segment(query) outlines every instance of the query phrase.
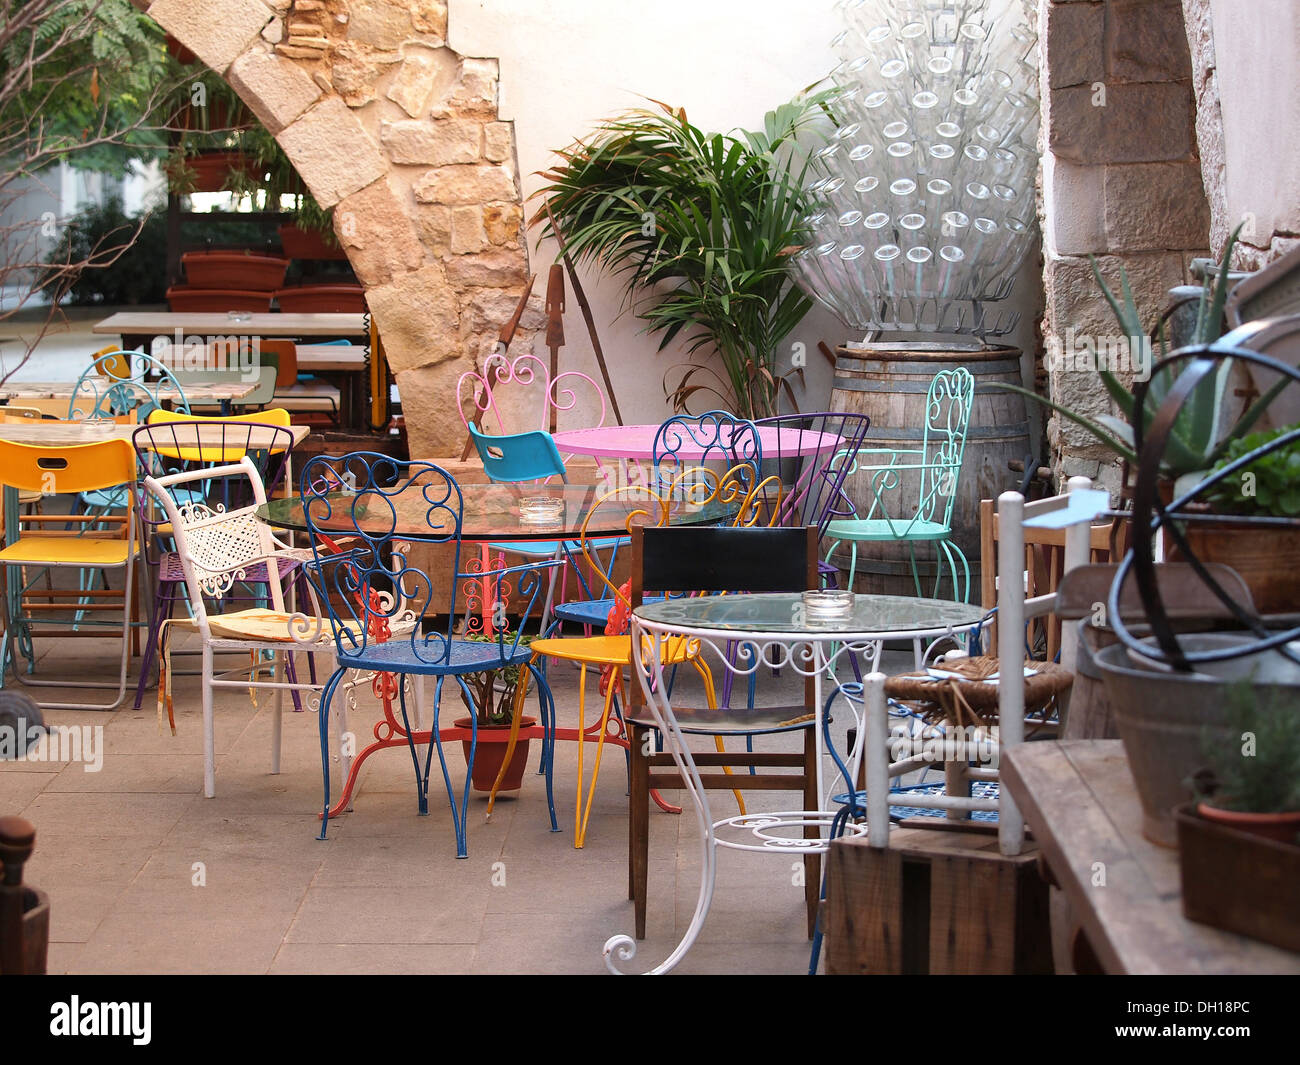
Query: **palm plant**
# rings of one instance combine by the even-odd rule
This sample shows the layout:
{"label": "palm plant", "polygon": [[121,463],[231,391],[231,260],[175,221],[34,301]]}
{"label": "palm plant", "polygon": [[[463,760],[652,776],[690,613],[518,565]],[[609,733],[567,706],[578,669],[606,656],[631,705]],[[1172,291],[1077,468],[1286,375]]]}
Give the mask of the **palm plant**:
{"label": "palm plant", "polygon": [[680,411],[697,392],[713,393],[738,414],[751,418],[775,414],[782,386],[793,401],[788,375],[777,375],[778,348],[812,305],[794,283],[790,259],[806,241],[805,221],[810,206],[802,187],[808,161],[793,139],[815,113],[820,98],[811,97],[782,105],[765,116],[763,130],[709,135],[690,123],[684,110],[659,103],[659,110],[638,109],[601,124],[591,137],[559,153],[563,162],[542,175],[550,183],[538,191],[545,204],[530,220],[560,242],[563,254],[594,263],[622,277],[628,306],[642,295],[635,312],[647,325],[645,332],[660,335],[659,351],[684,334],[689,355],[714,350],[721,357],[722,375],[699,363],[685,368],[671,388],[665,374],[665,392]]}

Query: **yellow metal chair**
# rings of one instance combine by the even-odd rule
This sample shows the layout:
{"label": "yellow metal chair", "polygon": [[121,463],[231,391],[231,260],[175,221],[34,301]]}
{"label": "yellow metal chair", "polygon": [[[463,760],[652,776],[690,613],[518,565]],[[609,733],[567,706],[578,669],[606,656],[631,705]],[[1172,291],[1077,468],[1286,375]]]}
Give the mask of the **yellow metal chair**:
{"label": "yellow metal chair", "polygon": [[[660,493],[641,485],[625,485],[602,496],[588,514],[582,527],[580,546],[591,571],[604,583],[616,601],[613,615],[629,613],[632,605],[629,595],[610,580],[608,563],[599,558],[596,545],[610,542],[608,531],[602,536],[588,536],[588,528],[595,514],[607,506],[628,509],[624,528],[629,534],[634,526],[662,527],[670,524],[675,507],[719,504],[736,506],[732,525],[755,525],[766,512],[762,506],[763,493],[779,498],[771,513],[779,511],[780,482],[778,477],[753,486],[753,466],[742,464],[720,475],[702,466],[680,471]],[[632,665],[631,635],[626,634],[542,639],[532,641],[533,663],[544,657],[579,664],[579,697],[577,797],[575,807],[575,849],[583,846],[615,697],[626,707],[626,672]],[[708,707],[716,709],[717,701],[711,673],[692,642],[684,638],[668,644],[664,665],[690,664],[702,677]],[[598,725],[589,736],[586,730],[586,686],[589,668],[603,673],[604,700]],[[502,769],[489,800],[489,814],[514,748],[527,681],[524,673],[516,697],[516,713]],[[584,748],[588,739],[594,739],[597,745],[591,780],[583,802]],[[724,751],[722,737],[714,738],[718,751]],[[618,734],[619,746],[627,746],[627,736]],[[744,813],[743,797],[736,791],[736,800]]]}
{"label": "yellow metal chair", "polygon": [[[0,440],[0,477],[6,486],[22,491],[50,494],[82,493],[124,485],[131,498],[122,516],[88,515],[28,515],[6,537],[12,541],[0,551],[0,565],[6,566],[6,624],[4,646],[4,673],[11,663],[17,672],[15,641],[20,628],[25,636],[33,625],[67,623],[64,618],[41,618],[38,614],[114,610],[113,600],[121,599],[121,657],[116,699],[110,704],[44,702],[42,706],[59,709],[113,709],[122,703],[126,688],[136,541],[134,494],[136,477],[135,453],[127,440],[114,439],[82,445],[60,446],[27,445]],[[39,616],[24,616],[22,567],[88,570],[123,569],[125,576],[122,591],[53,590],[40,593],[53,601],[26,605]],[[25,683],[44,686],[113,689],[108,682],[66,679],[50,680],[28,678]],[[91,528],[55,531],[26,532],[21,524],[78,524]],[[115,625],[113,621],[88,621],[81,625]],[[109,602],[84,602],[90,595]]]}

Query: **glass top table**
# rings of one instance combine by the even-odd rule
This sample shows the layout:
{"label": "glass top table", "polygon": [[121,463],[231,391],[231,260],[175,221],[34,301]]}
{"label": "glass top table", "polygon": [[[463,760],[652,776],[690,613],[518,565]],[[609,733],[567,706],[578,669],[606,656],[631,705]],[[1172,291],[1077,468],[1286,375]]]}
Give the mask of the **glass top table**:
{"label": "glass top table", "polygon": [[[563,454],[574,454],[594,457],[649,461],[654,455],[654,442],[661,427],[657,424],[603,426],[558,432],[553,435],[557,449]],[[763,456],[813,455],[832,452],[843,440],[838,435],[798,429],[761,426],[757,429]],[[698,444],[688,439],[678,441],[672,452],[678,461],[698,461],[706,456]],[[721,443],[726,444],[728,433],[723,429]]]}
{"label": "glass top table", "polygon": [[635,612],[637,618],[657,629],[661,627],[680,633],[713,632],[723,633],[782,634],[809,639],[829,636],[842,640],[846,635],[864,639],[907,638],[940,635],[977,624],[987,612],[982,608],[959,602],[888,595],[857,594],[848,617],[837,619],[809,619],[800,595],[791,593],[762,593],[673,599],[642,605]]}
{"label": "glass top table", "polygon": [[[701,880],[694,916],[672,954],[650,972],[665,973],[675,967],[697,939],[712,902],[717,847],[788,856],[825,853],[835,812],[823,780],[825,698],[822,686],[836,658],[848,654],[865,656],[874,674],[884,640],[911,639],[920,658],[923,641],[965,636],[980,626],[987,612],[979,606],[942,600],[873,594],[856,594],[850,614],[841,619],[809,618],[800,592],[698,596],[643,604],[632,613],[634,672],[647,709],[661,732],[693,806],[700,826]],[[805,705],[815,736],[816,792],[821,809],[764,811],[714,819],[695,758],[680,726],[669,695],[666,672],[672,662],[662,652],[675,637],[690,638],[696,651],[735,673],[750,675],[765,667],[788,668],[812,682],[811,705]],[[636,955],[636,941],[625,935],[615,935],[604,946],[606,967],[616,973]],[[858,715],[859,744],[848,760],[848,777],[855,779],[868,719]],[[866,826],[850,821],[843,829],[846,834],[865,835]]]}
{"label": "glass top table", "polygon": [[[632,524],[657,524],[656,503],[613,498],[596,507],[608,490],[601,485],[535,485],[466,483],[459,485],[463,498],[461,539],[469,541],[547,541],[576,538],[594,510],[587,534],[604,536],[626,534]],[[417,488],[389,496],[376,493],[335,492],[313,502],[316,527],[344,532],[358,528],[369,535],[390,535],[398,539],[443,538],[449,534],[445,511],[434,509]],[[738,509],[735,502],[718,501],[701,505],[681,500],[669,501],[669,524],[708,524],[729,520]],[[258,517],[273,527],[291,531],[307,531],[303,499],[297,496],[271,501],[257,510]],[[562,501],[556,521],[537,524],[521,518],[521,501],[542,496]]]}

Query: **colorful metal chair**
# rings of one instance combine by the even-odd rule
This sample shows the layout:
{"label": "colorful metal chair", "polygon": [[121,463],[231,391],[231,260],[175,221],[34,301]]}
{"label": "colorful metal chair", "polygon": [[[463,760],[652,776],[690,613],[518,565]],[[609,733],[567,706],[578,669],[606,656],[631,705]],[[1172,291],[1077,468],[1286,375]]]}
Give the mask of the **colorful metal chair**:
{"label": "colorful metal chair", "polygon": [[[214,689],[269,688],[275,692],[272,773],[280,770],[282,699],[284,691],[320,691],[320,684],[298,682],[293,667],[294,650],[329,651],[324,624],[316,610],[309,616],[288,611],[276,563],[286,548],[256,516],[256,510],[267,502],[265,489],[253,459],[246,452],[235,463],[201,467],[144,479],[144,485],[168,522],[187,588],[192,618],[165,621],[165,630],[179,626],[197,633],[202,643],[202,702],[204,741],[204,795],[215,795]],[[220,611],[229,601],[230,592],[256,568],[268,591],[269,606]],[[241,652],[244,657],[239,667],[216,669],[214,656],[223,652]],[[166,706],[170,715],[169,669],[164,666],[165,675],[160,682],[160,707]],[[269,679],[261,679],[261,656],[267,652],[273,657]],[[191,443],[181,438],[178,456],[188,450]],[[164,633],[161,653],[165,664],[168,658]],[[196,499],[197,492],[212,498],[210,503]],[[226,507],[225,499],[239,504]]]}
{"label": "colorful metal chair", "polygon": [[[426,814],[432,757],[436,748],[450,804],[459,858],[467,857],[467,815],[478,723],[472,716],[469,756],[463,787],[458,797],[445,757],[438,721],[444,684],[450,677],[472,704],[473,696],[464,680],[466,674],[522,665],[535,677],[544,730],[553,734],[553,705],[545,678],[530,662],[531,654],[518,629],[511,635],[499,629],[490,643],[456,638],[454,634],[458,584],[471,576],[491,582],[493,600],[502,602],[505,583],[511,583],[526,618],[536,600],[551,562],[504,568],[485,574],[461,571],[460,537],[463,503],[460,488],[448,472],[431,463],[361,452],[340,457],[318,456],[308,462],[301,473],[301,498],[313,556],[305,568],[321,602],[326,605],[335,637],[337,668],[325,683],[320,712],[321,747],[325,797],[321,838],[325,838],[330,808],[328,713],[330,702],[346,670],[357,669],[435,680],[431,742],[422,768],[407,713],[406,684],[399,682],[400,709],[415,769],[419,813]],[[455,545],[448,603],[435,606],[431,577],[410,564],[401,546],[414,542]],[[419,620],[446,612],[445,628],[435,624],[422,633]],[[544,739],[547,791],[551,794],[549,740]],[[526,684],[520,682],[515,706],[516,724],[522,707]],[[416,622],[404,637],[395,635],[400,623]],[[413,681],[417,699],[422,699],[422,683]]]}
{"label": "colorful metal chair", "polygon": [[923,595],[914,546],[925,541],[935,544],[938,555],[933,595],[937,597],[946,564],[955,599],[969,601],[969,563],[959,546],[952,541],[952,518],[974,392],[974,377],[962,367],[937,373],[927,392],[927,416],[920,448],[906,450],[861,448],[854,457],[846,452],[835,457],[835,465],[847,465],[847,475],[842,483],[844,492],[857,500],[855,517],[831,519],[823,534],[831,544],[824,557],[830,562],[841,543],[849,545],[848,588],[853,588],[860,543],[906,543],[917,596]]}
{"label": "colorful metal chair", "polygon": [[[272,495],[284,480],[294,443],[287,411],[270,411],[225,419],[154,411],[149,424],[136,430],[132,437],[140,469],[156,479],[232,465],[246,456],[252,461],[264,492]],[[173,614],[178,601],[187,600],[189,588],[180,556],[175,546],[169,517],[147,498],[142,498],[139,519],[154,595],[134,707],[140,709],[151,674],[162,626]],[[252,481],[228,477],[169,481],[169,492],[179,505],[202,504],[231,511],[250,505]],[[265,562],[251,565],[240,579],[240,586],[252,586],[245,596],[265,605],[270,593]],[[293,583],[298,576],[300,558],[286,552],[277,556],[278,582]],[[240,597],[229,589],[222,594],[227,602]],[[298,696],[294,691],[295,708],[300,708]]]}
{"label": "colorful metal chair", "polygon": [[[116,699],[108,704],[53,702],[40,703],[43,707],[77,709],[116,709],[125,695],[137,548],[134,506],[128,505],[122,517],[101,515],[59,515],[58,522],[82,525],[81,534],[26,532],[15,524],[6,529],[7,544],[0,552],[0,564],[8,567],[3,667],[0,671],[0,685],[10,663],[16,665],[15,643],[29,649],[29,663],[33,658],[29,643],[34,625],[46,624],[68,625],[68,621],[50,615],[68,610],[112,609],[112,602],[55,604],[33,616],[23,616],[25,584],[21,568],[30,567],[41,570],[124,571],[124,587],[120,593],[106,589],[96,595],[121,600],[121,660]],[[118,439],[65,447],[19,444],[0,440],[0,467],[5,485],[16,490],[48,494],[91,493],[119,486],[130,503],[137,475],[134,452],[126,441]],[[48,680],[29,677],[24,683],[44,686],[112,689],[112,684],[67,678]],[[87,598],[83,589],[75,592],[49,591],[41,595]],[[117,628],[117,622],[90,618],[81,624]]]}

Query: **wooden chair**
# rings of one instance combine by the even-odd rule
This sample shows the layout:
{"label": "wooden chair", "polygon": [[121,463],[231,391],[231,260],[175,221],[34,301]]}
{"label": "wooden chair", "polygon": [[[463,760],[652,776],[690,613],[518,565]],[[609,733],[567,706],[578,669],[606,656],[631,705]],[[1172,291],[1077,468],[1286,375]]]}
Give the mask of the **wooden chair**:
{"label": "wooden chair", "polygon": [[[632,529],[631,594],[633,609],[640,604],[647,588],[662,592],[708,588],[716,592],[799,592],[819,587],[817,528],[719,528],[677,526]],[[794,707],[673,709],[683,734],[751,739],[759,735],[800,732],[803,750],[793,753],[745,750],[692,753],[700,769],[723,769],[699,774],[703,787],[711,790],[800,791],[804,810],[819,807],[816,785],[816,738],[814,734],[813,678],[805,678],[803,703]],[[639,684],[630,685],[631,771],[629,836],[629,896],[634,901],[636,938],[645,938],[648,885],[649,802],[651,790],[679,790],[684,786],[670,753],[655,751],[652,738],[656,723],[646,710]],[[814,931],[820,879],[820,856],[804,855],[808,934]],[[789,769],[796,772],[756,772],[760,769]],[[729,769],[746,770],[731,775]],[[818,832],[813,826],[805,834]]]}
{"label": "wooden chair", "polygon": [[[1056,593],[1065,570],[1064,558],[1066,530],[1032,527],[1023,529],[1025,598]],[[981,585],[981,605],[987,610],[994,609],[998,600],[998,568],[999,520],[994,501],[986,499],[980,501]],[[1045,642],[1045,660],[1055,661],[1061,645],[1062,620],[1058,613],[1032,619],[1027,641],[1032,648]],[[1110,562],[1114,522],[1090,525],[1089,534],[1090,563]],[[996,632],[991,632],[988,654],[997,654]]]}

